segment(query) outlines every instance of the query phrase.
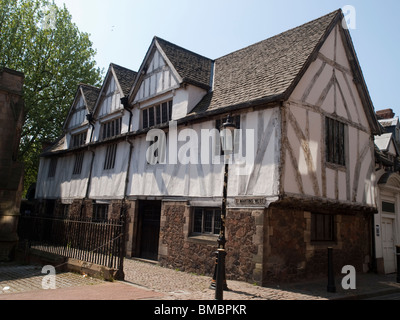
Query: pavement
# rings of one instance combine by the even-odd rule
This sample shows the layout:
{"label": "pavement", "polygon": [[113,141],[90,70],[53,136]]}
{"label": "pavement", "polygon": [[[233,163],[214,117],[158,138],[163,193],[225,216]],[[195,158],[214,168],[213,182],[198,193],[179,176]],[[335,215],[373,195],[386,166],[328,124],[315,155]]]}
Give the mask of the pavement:
{"label": "pavement", "polygon": [[[181,272],[177,270],[162,268],[158,265],[136,260],[126,259],[124,268],[125,276],[125,281],[108,282],[90,277],[84,274],[66,273],[56,274],[54,279],[48,270],[43,270],[41,265],[20,265],[13,263],[0,263],[0,300],[77,300],[81,301],[96,300],[133,300],[137,301],[152,300],[214,300],[214,291],[209,288],[210,281],[209,277]],[[290,284],[283,284],[266,287],[261,287],[248,283],[236,281],[228,281],[229,291],[224,293],[224,300],[348,300],[377,299],[385,295],[400,294],[400,284],[396,283],[396,275],[358,274],[356,280],[356,290],[344,290],[341,285],[342,277],[335,278],[337,293],[327,293],[327,279],[320,279]]]}

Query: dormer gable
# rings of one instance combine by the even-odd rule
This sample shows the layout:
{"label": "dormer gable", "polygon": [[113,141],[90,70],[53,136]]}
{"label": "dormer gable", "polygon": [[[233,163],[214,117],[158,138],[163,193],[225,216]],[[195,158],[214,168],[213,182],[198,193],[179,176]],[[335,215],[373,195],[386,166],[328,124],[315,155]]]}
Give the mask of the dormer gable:
{"label": "dormer gable", "polygon": [[134,81],[136,77],[137,73],[133,71],[117,65],[115,64],[110,64],[108,71],[102,86],[100,94],[97,100],[96,106],[94,112],[94,117],[97,119],[103,118],[118,111],[123,111],[123,106],[121,102],[121,98],[125,97],[129,92]]}
{"label": "dormer gable", "polygon": [[181,78],[174,68],[169,62],[165,55],[154,40],[153,42],[139,72],[140,76],[134,86],[131,95],[133,98],[132,103],[138,103],[150,99],[156,96],[175,89],[178,89],[182,80]]}
{"label": "dormer gable", "polygon": [[395,143],[394,138],[392,133],[386,133],[379,136],[375,136],[375,144],[378,148],[381,151],[394,157],[395,157],[399,156],[399,152],[396,144]]}
{"label": "dormer gable", "polygon": [[92,86],[84,84],[80,84],[77,89],[77,91],[66,120],[63,127],[64,131],[72,131],[88,123],[87,120],[86,115],[92,112],[95,106],[100,90],[99,88]]}
{"label": "dormer gable", "polygon": [[139,71],[138,76],[132,89],[129,96],[129,103],[138,109],[141,114],[138,129],[144,129],[162,123],[164,118],[170,120],[176,120],[184,117],[192,111],[192,110],[210,90],[212,85],[213,61],[162,39],[154,37]]}

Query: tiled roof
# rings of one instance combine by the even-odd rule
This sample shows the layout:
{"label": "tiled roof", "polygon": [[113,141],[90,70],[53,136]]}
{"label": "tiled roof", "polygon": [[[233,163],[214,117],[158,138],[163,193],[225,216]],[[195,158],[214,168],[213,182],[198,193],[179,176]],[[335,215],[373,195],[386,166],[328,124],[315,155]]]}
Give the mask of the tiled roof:
{"label": "tiled roof", "polygon": [[326,35],[329,28],[342,12],[338,10],[320,18],[288,31],[217,59],[215,65],[214,90],[206,96],[192,112],[198,113],[252,102],[280,96],[288,90],[305,66],[311,55]]}
{"label": "tiled roof", "polygon": [[100,92],[100,89],[96,87],[84,84],[80,84],[80,88],[81,87],[87,103],[87,107],[91,113],[94,109],[98,96]]}
{"label": "tiled roof", "polygon": [[170,61],[184,82],[189,83],[208,89],[210,88],[213,61],[212,60],[180,47],[167,41],[157,37],[155,39]]}
{"label": "tiled roof", "polygon": [[135,81],[137,74],[137,72],[128,69],[121,66],[115,64],[111,64],[114,70],[122,89],[125,95],[128,95]]}

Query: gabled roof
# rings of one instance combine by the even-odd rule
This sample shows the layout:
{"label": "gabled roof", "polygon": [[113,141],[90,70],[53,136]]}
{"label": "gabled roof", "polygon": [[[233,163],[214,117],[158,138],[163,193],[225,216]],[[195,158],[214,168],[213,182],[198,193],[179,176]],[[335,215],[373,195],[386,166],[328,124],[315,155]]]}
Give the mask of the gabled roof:
{"label": "gabled roof", "polygon": [[315,58],[328,36],[335,26],[339,24],[344,40],[345,48],[349,59],[356,83],[373,134],[381,134],[381,127],[377,121],[373,105],[354,49],[349,31],[343,28],[342,23],[344,16],[341,10],[337,10],[322,17],[280,34],[215,60],[215,68],[213,88],[193,110],[191,115],[198,115],[209,112],[228,111],[236,108],[270,102],[287,100],[304,74]]}
{"label": "gabled roof", "polygon": [[211,88],[211,84],[213,71],[213,60],[183,48],[165,40],[155,36],[153,39],[140,68],[138,74],[130,92],[130,98],[134,99],[135,95],[146,72],[151,58],[155,50],[159,50],[166,63],[171,69],[180,84],[187,83],[208,90]]}
{"label": "gabled roof", "polygon": [[118,81],[125,96],[128,95],[134,83],[137,76],[137,72],[131,70],[121,66],[115,64],[111,64],[113,68],[116,75]]}
{"label": "gabled roof", "polygon": [[137,76],[137,72],[131,70],[115,64],[110,62],[110,65],[102,85],[100,93],[97,99],[95,109],[94,107],[93,113],[97,113],[97,111],[101,103],[102,99],[101,99],[108,84],[110,77],[116,77],[117,85],[120,89],[122,96],[127,96],[136,80]]}
{"label": "gabled roof", "polygon": [[211,59],[202,56],[155,36],[154,40],[159,46],[169,61],[173,66],[179,75],[183,82],[192,84],[206,89],[210,88],[211,79],[213,63]]}
{"label": "gabled roof", "polygon": [[392,133],[386,133],[379,136],[375,136],[375,144],[381,152],[389,152],[390,150],[390,146],[392,145],[395,150],[397,155],[399,154],[398,150],[397,149],[396,143],[394,142],[394,138]]}
{"label": "gabled roof", "polygon": [[306,68],[312,54],[321,43],[338,19],[341,11],[335,11],[323,17],[250,46],[217,59],[215,63],[214,90],[192,112],[199,113],[225,107],[248,103],[252,101],[272,99],[284,95],[299,77],[302,70]]}
{"label": "gabled roof", "polygon": [[69,111],[68,115],[64,124],[63,129],[66,130],[68,124],[70,119],[70,117],[75,106],[75,105],[79,98],[79,96],[82,96],[84,100],[86,108],[88,109],[88,112],[92,112],[94,110],[96,102],[100,92],[100,89],[96,87],[89,85],[81,83],[82,84],[79,84],[76,92],[74,100]]}
{"label": "gabled roof", "polygon": [[80,87],[83,93],[85,101],[86,101],[86,105],[89,111],[92,112],[95,106],[98,96],[100,92],[100,89],[96,87],[85,84],[80,84]]}

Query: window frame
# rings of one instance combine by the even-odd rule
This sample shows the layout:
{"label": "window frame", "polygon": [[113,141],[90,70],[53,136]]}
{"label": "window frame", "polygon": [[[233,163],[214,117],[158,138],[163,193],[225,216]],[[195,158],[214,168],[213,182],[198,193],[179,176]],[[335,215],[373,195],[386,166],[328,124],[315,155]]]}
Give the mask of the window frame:
{"label": "window frame", "polygon": [[85,131],[80,133],[71,135],[71,148],[76,148],[85,145],[86,143],[88,131]]}
{"label": "window frame", "polygon": [[93,208],[92,221],[97,222],[104,222],[110,220],[108,219],[109,211],[109,204],[99,204],[95,203],[97,204],[93,204]]}
{"label": "window frame", "polygon": [[107,121],[101,124],[101,132],[100,137],[102,142],[103,141],[112,138],[116,136],[121,135],[122,129],[122,117],[118,117],[117,119],[112,119],[114,120]]}
{"label": "window frame", "polygon": [[141,111],[141,117],[142,121],[141,123],[142,129],[146,129],[163,124],[170,122],[172,119],[172,112],[173,100],[169,100],[164,102],[153,105],[149,107],[143,108]]}
{"label": "window frame", "polygon": [[[220,234],[221,222],[221,208],[215,207],[194,207],[192,210],[191,236],[217,236]],[[206,226],[206,214],[212,212],[212,219],[207,221],[211,221],[211,226]],[[196,215],[200,212],[201,215],[200,230],[196,226]],[[210,229],[212,231],[206,231]]]}
{"label": "window frame", "polygon": [[[332,243],[336,242],[337,235],[336,234],[336,220],[335,215],[330,214],[326,214],[315,212],[311,212],[311,225],[310,236],[311,242],[318,243]],[[317,228],[322,226],[322,231]]]}
{"label": "window frame", "polygon": [[346,124],[333,118],[325,117],[325,159],[327,163],[339,166],[346,167],[346,146],[347,140],[346,135]]}
{"label": "window frame", "polygon": [[117,149],[118,149],[118,145],[119,144],[115,143],[107,146],[106,152],[103,169],[105,171],[112,170],[115,168]]}
{"label": "window frame", "polygon": [[83,166],[84,156],[84,152],[80,152],[80,153],[75,154],[75,161],[72,174],[73,176],[77,176],[81,175]]}
{"label": "window frame", "polygon": [[51,157],[50,162],[48,169],[48,178],[55,178],[58,164],[58,158],[52,158]]}

